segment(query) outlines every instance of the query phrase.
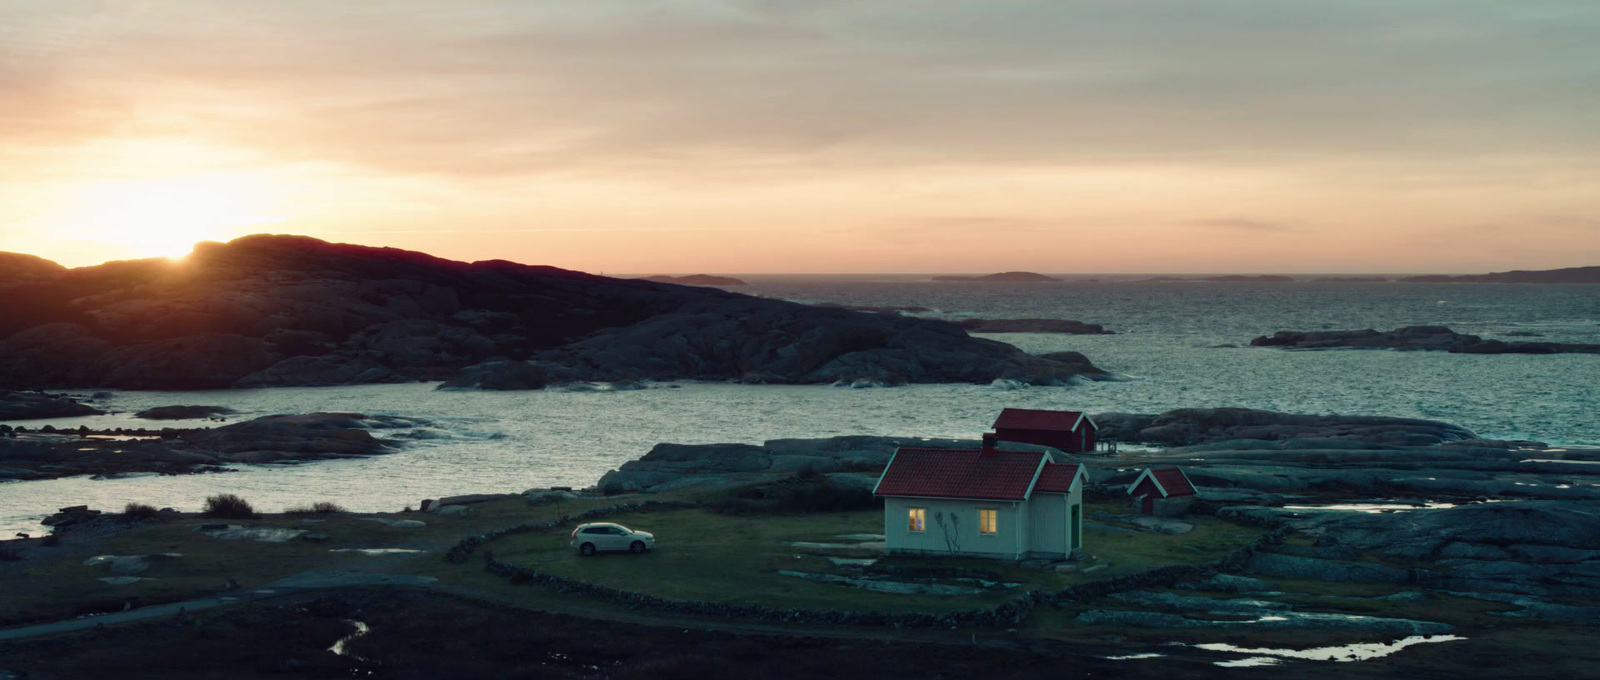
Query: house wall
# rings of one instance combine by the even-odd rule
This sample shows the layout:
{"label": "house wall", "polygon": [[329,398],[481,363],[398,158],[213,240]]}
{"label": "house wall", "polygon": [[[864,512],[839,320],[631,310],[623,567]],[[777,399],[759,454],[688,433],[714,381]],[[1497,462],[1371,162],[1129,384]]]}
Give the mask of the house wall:
{"label": "house wall", "polygon": [[[1029,552],[1040,557],[1064,556],[1073,550],[1082,548],[1083,535],[1082,516],[1082,484],[1075,486],[1070,494],[1036,492],[1030,499],[1031,528]],[[1072,522],[1074,517],[1073,508],[1077,508],[1077,539],[1074,543]]]}
{"label": "house wall", "polygon": [[[1014,559],[1026,551],[1029,537],[1029,515],[1026,502],[1019,504],[1007,501],[979,501],[885,497],[885,540],[888,551],[950,554],[950,549],[935,513],[944,513],[947,525],[955,529],[960,554]],[[997,535],[980,535],[978,509],[993,509],[997,511]],[[918,533],[909,531],[909,508],[920,507],[926,510],[926,531]],[[959,517],[959,522],[951,523],[950,517]]]}
{"label": "house wall", "polygon": [[1067,517],[1068,513],[1068,497],[1064,494],[1035,492],[1029,501],[1030,529],[1029,554],[1038,556],[1053,555],[1063,555],[1069,550],[1066,546],[1068,539]]}
{"label": "house wall", "polygon": [[1004,428],[996,428],[997,438],[1002,441],[1016,442],[1049,446],[1066,453],[1078,453],[1095,450],[1096,436],[1094,429],[1086,425],[1073,432],[1064,432],[1052,430],[1039,430]]}

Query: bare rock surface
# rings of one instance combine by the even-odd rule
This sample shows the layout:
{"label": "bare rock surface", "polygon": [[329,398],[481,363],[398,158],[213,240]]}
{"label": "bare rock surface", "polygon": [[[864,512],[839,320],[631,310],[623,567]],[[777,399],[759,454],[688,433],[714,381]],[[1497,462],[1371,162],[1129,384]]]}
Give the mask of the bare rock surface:
{"label": "bare rock surface", "polygon": [[371,431],[415,427],[420,421],[395,417],[340,413],[317,413],[267,416],[214,428],[162,430],[159,435],[134,439],[104,439],[91,432],[88,436],[28,433],[14,437],[0,437],[0,479],[32,480],[95,474],[109,478],[141,473],[184,474],[221,471],[231,464],[319,460],[340,457],[378,455],[399,451],[399,442],[374,436]]}
{"label": "bare rock surface", "polygon": [[1227,448],[1252,445],[1241,443],[1248,441],[1278,442],[1297,441],[1296,446],[1311,448],[1372,448],[1427,445],[1478,438],[1470,430],[1443,422],[1418,419],[1375,416],[1307,415],[1238,408],[1192,408],[1172,410],[1158,415],[1118,413],[1103,413],[1092,416],[1100,429],[1100,439],[1175,447],[1224,442]]}

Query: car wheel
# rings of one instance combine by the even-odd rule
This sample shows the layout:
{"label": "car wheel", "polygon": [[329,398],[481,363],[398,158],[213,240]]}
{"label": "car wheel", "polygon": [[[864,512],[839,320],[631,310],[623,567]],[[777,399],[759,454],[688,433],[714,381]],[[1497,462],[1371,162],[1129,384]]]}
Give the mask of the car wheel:
{"label": "car wheel", "polygon": [[591,543],[585,543],[580,546],[579,551],[582,556],[591,556],[595,554],[596,550],[595,546]]}
{"label": "car wheel", "polygon": [[634,554],[641,554],[645,552],[647,548],[643,542],[639,541],[633,541],[630,546],[630,551]]}

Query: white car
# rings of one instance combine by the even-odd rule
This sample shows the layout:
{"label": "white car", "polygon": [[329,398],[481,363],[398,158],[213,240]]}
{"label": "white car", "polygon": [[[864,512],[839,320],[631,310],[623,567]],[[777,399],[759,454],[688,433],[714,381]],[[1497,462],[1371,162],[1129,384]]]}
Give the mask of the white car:
{"label": "white car", "polygon": [[586,523],[575,528],[572,534],[571,546],[584,556],[589,556],[598,551],[628,551],[639,555],[655,547],[655,536],[648,532],[636,531],[615,523]]}

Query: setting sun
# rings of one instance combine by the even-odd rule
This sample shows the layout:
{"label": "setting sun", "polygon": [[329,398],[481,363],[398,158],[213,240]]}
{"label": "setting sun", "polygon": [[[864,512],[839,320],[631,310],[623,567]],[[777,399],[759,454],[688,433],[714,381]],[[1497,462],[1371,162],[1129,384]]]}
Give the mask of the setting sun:
{"label": "setting sun", "polygon": [[220,174],[141,180],[110,181],[94,184],[74,193],[48,221],[65,237],[122,245],[132,257],[180,257],[187,254],[197,241],[226,240],[250,231],[254,227],[287,221],[288,215],[270,214],[268,192],[258,184],[241,177]]}

